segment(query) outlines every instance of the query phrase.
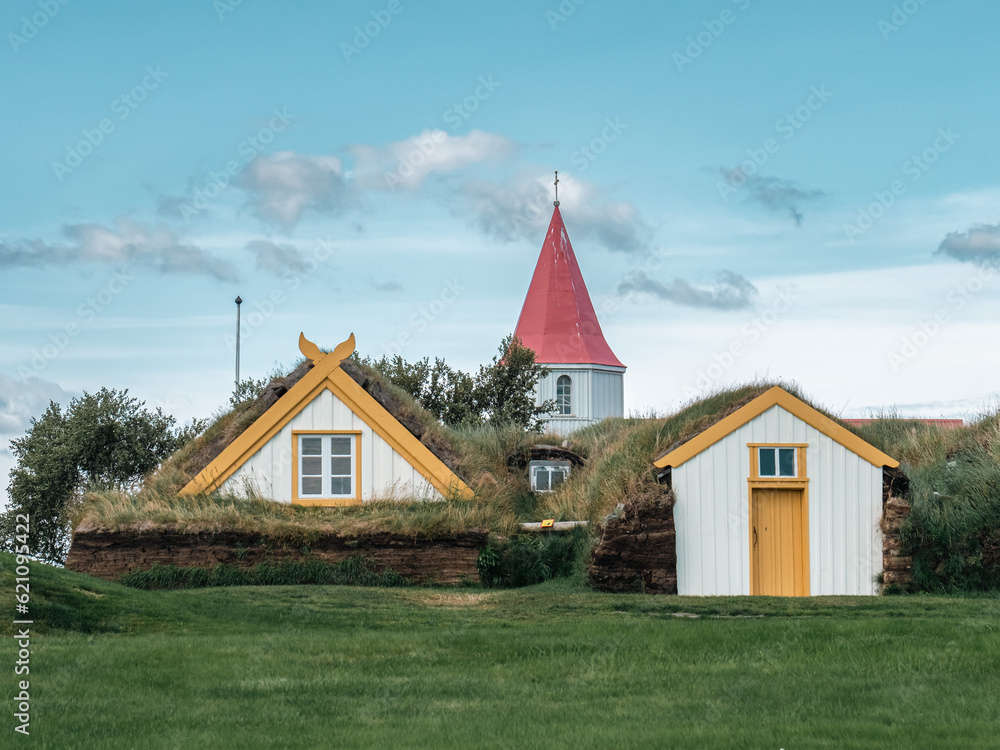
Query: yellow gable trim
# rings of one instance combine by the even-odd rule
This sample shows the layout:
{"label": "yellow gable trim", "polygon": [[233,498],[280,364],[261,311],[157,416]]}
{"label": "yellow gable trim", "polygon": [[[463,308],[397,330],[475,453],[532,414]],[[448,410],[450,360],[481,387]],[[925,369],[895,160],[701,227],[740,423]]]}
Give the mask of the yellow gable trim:
{"label": "yellow gable trim", "polygon": [[213,492],[223,483],[271,438],[323,390],[323,383],[332,369],[329,365],[339,366],[339,360],[332,360],[315,366],[285,394],[217,456],[181,490],[180,495],[191,495]]}
{"label": "yellow gable trim", "polygon": [[463,499],[471,499],[473,492],[463,481],[343,370],[338,368],[329,377],[327,381],[331,391],[437,489],[445,497],[455,493]]}
{"label": "yellow gable trim", "polygon": [[871,445],[777,385],[766,392],[671,452],[654,462],[657,468],[675,467],[679,466],[774,406],[781,407],[861,458],[876,466],[898,467],[899,462]]}
{"label": "yellow gable trim", "polygon": [[181,496],[212,492],[218,488],[324,390],[329,390],[409,463],[443,495],[448,496],[453,493],[464,499],[472,498],[472,490],[439,459],[347,374],[339,369],[341,358],[328,354],[294,386],[249,427],[181,490]]}

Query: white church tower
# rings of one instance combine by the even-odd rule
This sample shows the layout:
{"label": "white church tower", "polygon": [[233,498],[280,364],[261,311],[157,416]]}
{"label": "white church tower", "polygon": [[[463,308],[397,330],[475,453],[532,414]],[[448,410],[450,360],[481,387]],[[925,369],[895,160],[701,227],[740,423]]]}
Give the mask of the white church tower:
{"label": "white church tower", "polygon": [[536,361],[550,369],[550,374],[540,381],[536,395],[536,404],[553,399],[556,409],[546,424],[546,429],[561,435],[605,418],[624,417],[623,377],[626,367],[619,361],[606,342],[567,233],[556,200],[551,222],[515,330],[522,343],[536,353]]}

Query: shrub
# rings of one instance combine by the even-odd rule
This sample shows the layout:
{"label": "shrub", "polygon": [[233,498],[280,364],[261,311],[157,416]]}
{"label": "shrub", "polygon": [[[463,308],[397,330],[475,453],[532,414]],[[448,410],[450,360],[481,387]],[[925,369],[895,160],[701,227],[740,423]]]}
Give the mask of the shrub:
{"label": "shrub", "polygon": [[978,446],[950,461],[944,460],[920,468],[911,468],[911,513],[900,530],[900,540],[914,552],[913,587],[920,591],[990,590],[1000,587],[1000,463],[985,449]]}
{"label": "shrub", "polygon": [[590,534],[586,527],[579,527],[568,533],[549,533],[517,535],[502,541],[493,541],[482,551],[476,561],[481,583],[487,587],[519,587],[537,584],[553,578],[571,576],[576,572],[578,560],[590,551]]}

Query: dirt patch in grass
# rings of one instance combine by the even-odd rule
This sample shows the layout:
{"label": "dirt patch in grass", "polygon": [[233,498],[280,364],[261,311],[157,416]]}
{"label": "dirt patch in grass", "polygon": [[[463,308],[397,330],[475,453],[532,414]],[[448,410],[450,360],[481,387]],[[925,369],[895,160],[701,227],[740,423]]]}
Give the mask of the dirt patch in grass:
{"label": "dirt patch in grass", "polygon": [[449,609],[484,608],[493,604],[494,595],[487,593],[457,593],[433,591],[434,592],[408,591],[404,597],[424,605],[434,607],[441,607]]}
{"label": "dirt patch in grass", "polygon": [[82,594],[95,598],[103,598],[104,594],[97,592],[85,589],[79,588],[73,588],[73,590]]}

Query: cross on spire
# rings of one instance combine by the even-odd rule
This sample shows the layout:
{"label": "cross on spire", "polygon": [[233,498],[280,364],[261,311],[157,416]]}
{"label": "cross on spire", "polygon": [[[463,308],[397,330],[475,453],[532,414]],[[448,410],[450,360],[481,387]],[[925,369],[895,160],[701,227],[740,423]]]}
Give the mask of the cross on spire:
{"label": "cross on spire", "polygon": [[558,207],[560,204],[558,198],[558,185],[559,181],[558,176],[558,172],[556,169],[555,174],[555,179],[554,183],[555,191],[555,195],[554,206]]}

